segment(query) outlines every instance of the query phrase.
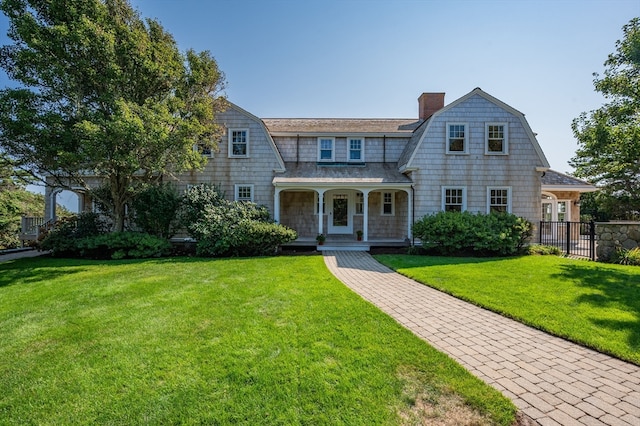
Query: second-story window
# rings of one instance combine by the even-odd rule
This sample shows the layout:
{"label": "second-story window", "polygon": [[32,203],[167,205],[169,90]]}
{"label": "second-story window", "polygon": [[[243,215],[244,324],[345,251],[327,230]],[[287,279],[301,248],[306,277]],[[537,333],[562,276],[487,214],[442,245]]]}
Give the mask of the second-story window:
{"label": "second-story window", "polygon": [[447,128],[446,151],[447,153],[456,154],[464,154],[468,153],[468,132],[466,123],[447,123],[446,128]]}
{"label": "second-story window", "polygon": [[347,138],[348,148],[349,155],[348,160],[352,162],[364,162],[364,138]]}
{"label": "second-story window", "polygon": [[229,157],[235,157],[240,158],[249,156],[249,133],[248,129],[229,129]]}
{"label": "second-story window", "polygon": [[508,128],[505,124],[499,123],[488,123],[485,125],[486,141],[486,145],[485,149],[487,154],[508,154]]}
{"label": "second-story window", "polygon": [[318,161],[327,162],[331,162],[335,161],[335,151],[334,147],[335,143],[335,138],[318,138]]}

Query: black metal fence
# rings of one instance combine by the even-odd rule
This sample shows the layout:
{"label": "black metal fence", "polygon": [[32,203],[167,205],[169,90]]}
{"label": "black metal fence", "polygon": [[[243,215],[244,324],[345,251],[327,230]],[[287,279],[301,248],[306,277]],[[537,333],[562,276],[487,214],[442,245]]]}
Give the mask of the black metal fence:
{"label": "black metal fence", "polygon": [[540,244],[559,247],[566,255],[571,255],[589,258],[595,261],[595,224],[593,221],[589,222],[544,222],[540,222],[539,233]]}

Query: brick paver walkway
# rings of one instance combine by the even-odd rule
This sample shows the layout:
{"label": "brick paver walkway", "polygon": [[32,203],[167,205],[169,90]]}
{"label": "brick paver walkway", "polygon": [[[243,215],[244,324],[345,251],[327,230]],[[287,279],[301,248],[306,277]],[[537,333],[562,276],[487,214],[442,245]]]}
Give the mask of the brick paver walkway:
{"label": "brick paver walkway", "polygon": [[527,415],[543,425],[611,425],[640,426],[640,367],[571,343],[475,306],[428,287],[396,273],[375,261],[367,252],[324,252],[325,262],[332,273],[355,292],[378,307],[407,328],[439,350],[449,355],[474,374],[507,396]]}

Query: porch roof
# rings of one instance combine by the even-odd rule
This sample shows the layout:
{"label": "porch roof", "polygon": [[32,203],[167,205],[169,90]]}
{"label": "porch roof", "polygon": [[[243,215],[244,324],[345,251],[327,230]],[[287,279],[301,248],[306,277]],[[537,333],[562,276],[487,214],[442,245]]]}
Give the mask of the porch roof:
{"label": "porch roof", "polygon": [[547,169],[541,179],[542,187],[542,191],[563,191],[586,192],[592,192],[597,190],[597,188],[585,181],[550,169]]}
{"label": "porch roof", "polygon": [[278,175],[273,179],[274,186],[307,187],[329,186],[334,187],[410,187],[412,183],[411,179],[398,171],[396,167],[387,163],[368,163],[363,165],[341,164],[320,164],[313,162],[303,162],[299,163],[285,163],[286,172]]}

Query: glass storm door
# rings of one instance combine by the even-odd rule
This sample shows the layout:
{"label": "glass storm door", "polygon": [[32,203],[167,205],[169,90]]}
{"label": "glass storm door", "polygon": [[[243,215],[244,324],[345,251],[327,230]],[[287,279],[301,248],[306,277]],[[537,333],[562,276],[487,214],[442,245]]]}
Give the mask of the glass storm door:
{"label": "glass storm door", "polygon": [[342,194],[333,194],[331,198],[332,204],[329,217],[329,233],[338,234],[348,234],[352,233],[352,223],[349,205],[349,198],[348,194],[340,193]]}

